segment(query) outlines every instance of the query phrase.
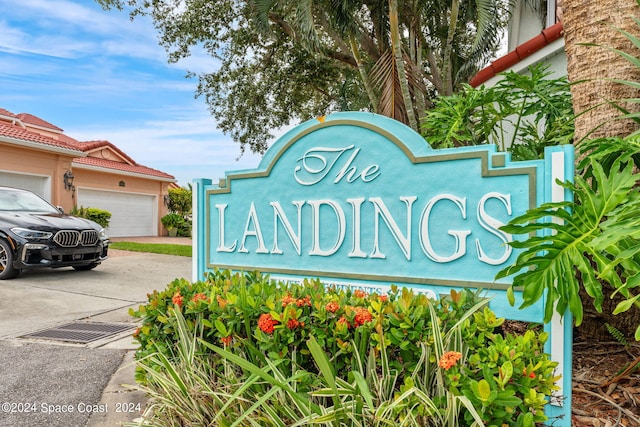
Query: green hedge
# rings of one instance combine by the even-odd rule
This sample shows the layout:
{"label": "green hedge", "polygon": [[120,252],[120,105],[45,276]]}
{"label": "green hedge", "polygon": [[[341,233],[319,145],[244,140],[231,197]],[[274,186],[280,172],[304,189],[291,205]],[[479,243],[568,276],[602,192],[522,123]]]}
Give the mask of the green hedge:
{"label": "green hedge", "polygon": [[71,216],[72,215],[88,219],[93,221],[97,223],[104,228],[107,228],[112,214],[108,211],[96,208],[86,208],[81,206],[80,208],[75,207],[71,212]]}

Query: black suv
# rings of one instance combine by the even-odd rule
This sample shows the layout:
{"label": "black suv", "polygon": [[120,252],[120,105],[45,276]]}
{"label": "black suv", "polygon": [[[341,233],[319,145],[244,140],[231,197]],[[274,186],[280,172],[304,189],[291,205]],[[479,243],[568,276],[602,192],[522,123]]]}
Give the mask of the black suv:
{"label": "black suv", "polygon": [[22,270],[47,267],[54,268],[70,266],[77,270],[89,270],[94,268],[107,258],[109,242],[104,229],[93,221],[64,214],[62,209],[55,207],[37,195],[29,191],[6,187],[0,187],[0,280],[13,278],[19,275]]}

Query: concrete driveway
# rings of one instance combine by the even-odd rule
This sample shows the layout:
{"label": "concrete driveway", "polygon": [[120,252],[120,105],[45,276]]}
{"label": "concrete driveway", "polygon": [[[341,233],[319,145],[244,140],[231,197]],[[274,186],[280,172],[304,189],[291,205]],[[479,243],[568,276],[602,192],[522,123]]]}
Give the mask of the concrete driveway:
{"label": "concrete driveway", "polygon": [[76,271],[70,268],[25,272],[18,279],[0,282],[0,426],[114,426],[119,421],[131,420],[140,415],[136,407],[127,407],[126,402],[131,399],[120,388],[122,383],[134,384],[132,365],[122,362],[130,360],[134,347],[130,330],[86,344],[68,343],[46,339],[23,338],[25,335],[77,321],[104,322],[111,325],[122,324],[136,328],[136,320],[127,315],[130,308],[146,302],[146,295],[156,289],[160,290],[177,277],[191,279],[191,258],[174,256],[111,250],[109,259],[92,271]]}

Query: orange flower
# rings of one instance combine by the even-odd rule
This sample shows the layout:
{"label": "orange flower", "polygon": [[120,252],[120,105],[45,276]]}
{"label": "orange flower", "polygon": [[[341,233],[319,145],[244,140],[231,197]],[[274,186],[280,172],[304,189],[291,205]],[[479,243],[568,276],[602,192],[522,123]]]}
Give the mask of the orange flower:
{"label": "orange flower", "polygon": [[379,297],[380,301],[385,302],[389,301],[388,300],[388,296],[386,295],[380,295]]}
{"label": "orange flower", "polygon": [[350,324],[348,320],[343,316],[337,321],[338,327],[344,327],[347,329],[349,329],[351,325]]}
{"label": "orange flower", "polygon": [[367,296],[366,292],[365,292],[361,290],[355,290],[353,294],[355,298],[365,298]]}
{"label": "orange flower", "polygon": [[274,332],[274,326],[278,324],[278,323],[269,313],[265,313],[260,316],[260,317],[258,321],[258,326],[262,331],[266,333],[271,334]]}
{"label": "orange flower", "polygon": [[457,361],[461,359],[462,355],[461,353],[453,351],[449,351],[445,353],[442,356],[439,361],[439,366],[444,369],[447,370],[456,365]]}
{"label": "orange flower", "polygon": [[335,313],[340,308],[339,304],[334,301],[330,301],[330,302],[326,304],[325,308],[328,312]]}
{"label": "orange flower", "polygon": [[228,345],[230,344],[232,340],[232,336],[228,336],[220,339],[223,344]]}
{"label": "orange flower", "polygon": [[287,327],[291,330],[302,326],[301,321],[300,323],[297,319],[293,319],[293,318],[287,321]]}
{"label": "orange flower", "polygon": [[298,307],[307,306],[311,306],[311,301],[310,296],[305,296],[304,298],[298,299],[296,300],[296,304]]}
{"label": "orange flower", "polygon": [[228,302],[228,301],[224,299],[219,295],[217,295],[216,299],[221,309],[224,309]]}
{"label": "orange flower", "polygon": [[180,307],[183,303],[183,298],[180,294],[179,292],[176,292],[172,298],[172,303],[176,306]]}
{"label": "orange flower", "polygon": [[208,300],[208,298],[205,294],[201,293],[198,293],[193,296],[191,301],[194,302],[200,301],[200,300],[204,301]]}
{"label": "orange flower", "polygon": [[528,374],[527,375],[527,370],[525,367],[523,370],[523,374],[526,378],[527,376],[532,379],[536,378],[536,376],[534,372],[533,371]]}
{"label": "orange flower", "polygon": [[373,318],[371,313],[365,308],[361,307],[357,307],[355,308],[356,312],[354,319],[354,321],[357,326],[361,326],[365,323],[372,321]]}
{"label": "orange flower", "polygon": [[286,307],[288,304],[296,302],[296,299],[291,296],[290,294],[286,294],[282,299],[282,307]]}

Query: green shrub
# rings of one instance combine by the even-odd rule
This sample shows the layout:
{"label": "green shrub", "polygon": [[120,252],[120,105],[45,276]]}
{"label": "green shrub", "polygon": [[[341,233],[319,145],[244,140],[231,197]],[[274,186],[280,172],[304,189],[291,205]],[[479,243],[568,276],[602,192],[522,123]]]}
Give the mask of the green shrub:
{"label": "green shrub", "polygon": [[574,132],[574,118],[569,84],[566,77],[552,78],[547,65],[539,64],[529,68],[529,74],[520,74],[513,71],[501,74],[502,79],[493,87],[483,87],[476,88],[466,85],[456,94],[449,96],[439,96],[434,102],[434,107],[428,111],[422,125],[422,134],[434,148],[444,148],[495,143],[500,151],[507,151],[511,153],[513,160],[527,160],[543,158],[545,147],[571,143]]}
{"label": "green shrub", "polygon": [[169,230],[180,227],[184,223],[184,218],[180,215],[176,213],[169,213],[161,217],[161,223]]}
{"label": "green shrub", "polygon": [[86,208],[81,206],[80,208],[74,207],[72,211],[71,210],[71,215],[77,216],[91,220],[97,223],[104,228],[108,228],[112,214],[108,211],[96,208]]}
{"label": "green shrub", "polygon": [[190,215],[192,211],[192,192],[190,188],[189,189],[180,187],[181,188],[170,188],[168,191],[168,208],[170,212],[174,212],[182,216],[182,217],[186,217]]}
{"label": "green shrub", "polygon": [[175,228],[177,236],[187,237],[191,237],[192,222],[190,219],[186,219],[181,215],[177,213],[168,213],[160,219],[162,223],[168,231],[170,231]]}
{"label": "green shrub", "polygon": [[[318,280],[307,280],[299,284],[277,282],[258,274],[233,274],[227,271],[215,271],[204,281],[192,283],[184,279],[175,280],[163,291],[154,291],[146,304],[130,313],[143,321],[135,336],[140,345],[135,356],[141,365],[137,378],[142,383],[149,382],[150,372],[160,372],[167,368],[160,358],[174,359],[180,337],[178,320],[183,317],[186,329],[203,340],[203,356],[223,389],[232,388],[227,380],[243,383],[250,379],[249,364],[280,379],[295,378],[295,391],[313,396],[322,413],[337,410],[331,402],[343,399],[343,388],[332,389],[327,369],[344,380],[343,387],[361,380],[354,371],[369,377],[367,387],[373,388],[379,405],[388,405],[406,392],[413,396],[405,401],[406,405],[393,404],[389,411],[409,411],[415,419],[432,419],[434,408],[442,418],[453,399],[463,413],[456,425],[468,426],[474,423],[474,412],[465,407],[464,401],[474,406],[486,425],[526,426],[545,419],[543,409],[546,399],[555,388],[553,372],[555,365],[542,350],[547,335],[532,331],[520,337],[500,334],[498,328],[502,323],[478,296],[470,291],[455,293],[436,302],[410,290],[393,287],[387,295],[368,294],[360,290],[325,288]],[[384,371],[395,380],[383,383],[372,374]],[[329,368],[322,369],[320,352],[326,355]],[[309,343],[317,343],[315,355]],[[430,425],[426,421],[414,425]]]}

